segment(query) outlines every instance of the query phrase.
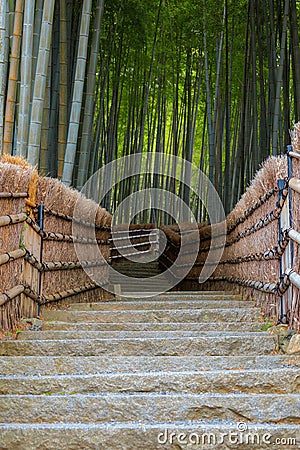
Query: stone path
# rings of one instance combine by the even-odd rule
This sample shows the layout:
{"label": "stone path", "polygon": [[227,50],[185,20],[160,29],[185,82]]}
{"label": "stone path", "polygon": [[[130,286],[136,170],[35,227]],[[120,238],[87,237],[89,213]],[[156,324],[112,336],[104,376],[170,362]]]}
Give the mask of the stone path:
{"label": "stone path", "polygon": [[0,341],[0,416],[0,450],[91,449],[112,450],[193,449],[226,449],[230,448],[253,449],[300,449],[300,358],[275,354],[275,339],[261,330],[260,311],[250,302],[241,301],[239,297],[222,293],[182,293],[163,294],[157,298],[135,299],[89,304],[74,304],[67,310],[43,312],[44,322],[42,331],[28,331],[21,333],[16,341]]}

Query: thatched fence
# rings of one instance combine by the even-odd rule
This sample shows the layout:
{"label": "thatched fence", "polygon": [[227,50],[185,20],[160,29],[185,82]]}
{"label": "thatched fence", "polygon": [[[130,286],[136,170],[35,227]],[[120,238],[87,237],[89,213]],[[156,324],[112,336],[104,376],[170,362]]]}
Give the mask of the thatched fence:
{"label": "thatched fence", "polygon": [[[104,288],[108,283],[108,265],[102,260],[90,257],[98,247],[106,261],[118,261],[132,255],[140,257],[158,249],[160,233],[164,232],[165,240],[158,262],[180,281],[178,289],[229,290],[241,293],[247,298],[255,298],[263,308],[265,316],[272,320],[288,324],[295,329],[300,331],[300,125],[296,125],[291,135],[293,145],[288,147],[286,156],[272,157],[265,161],[255,178],[224,223],[211,225],[201,224],[192,227],[188,224],[161,227],[157,229],[153,224],[111,227],[111,215],[90,200],[82,198],[81,194],[65,186],[57,180],[39,176],[33,167],[22,161],[0,161],[0,328],[13,329],[21,317],[35,316],[39,314],[41,306],[48,307],[54,303],[64,304],[64,300],[81,302],[103,298],[108,295]],[[76,214],[80,232],[72,234],[74,220],[73,213],[79,197],[82,205],[79,218]],[[203,283],[198,283],[203,269],[208,263],[214,267],[212,275]],[[85,219],[91,209],[95,209],[95,224],[87,223]],[[185,266],[190,268],[182,282],[181,273]],[[79,242],[81,250],[80,262],[75,247]],[[97,283],[91,281],[90,275],[97,272]],[[196,259],[191,262],[196,247]],[[220,247],[223,254],[219,260]]]}
{"label": "thatched fence", "polygon": [[[167,239],[167,244],[159,260],[166,269],[172,267],[172,273],[175,277],[182,267],[188,263],[190,253],[197,244],[198,248],[197,259],[185,279],[178,284],[178,289],[229,290],[241,293],[247,298],[255,298],[263,308],[265,316],[272,320],[288,324],[295,329],[300,330],[300,306],[299,302],[300,274],[300,233],[299,219],[300,191],[300,179],[300,134],[295,133],[291,136],[299,136],[299,148],[295,148],[293,141],[294,152],[288,157],[293,159],[293,173],[288,170],[287,156],[271,157],[266,161],[245,193],[234,209],[226,218],[226,235],[223,230],[219,235],[220,243],[215,238],[211,246],[212,231],[218,237],[218,229],[224,229],[224,224],[199,225],[199,232],[180,232],[177,226],[161,227]],[[202,269],[207,262],[208,251],[217,252],[225,238],[225,246],[223,254],[211,277],[204,283],[199,283]],[[181,245],[184,247],[183,257],[176,261]],[[292,239],[297,241],[297,246],[291,243]]]}
{"label": "thatched fence", "polygon": [[[64,300],[82,302],[97,298],[101,299],[108,295],[104,289],[108,281],[108,266],[100,260],[88,260],[88,256],[91,252],[97,245],[105,259],[110,259],[111,216],[103,209],[97,207],[96,224],[85,223],[85,211],[96,206],[91,200],[84,199],[83,203],[82,219],[78,219],[82,233],[76,237],[72,233],[73,212],[76,203],[81,194],[65,186],[57,180],[39,176],[32,166],[19,159],[8,158],[6,162],[0,162],[0,304],[0,329],[13,329],[21,317],[32,317],[40,314],[40,309],[58,302],[62,305]],[[87,258],[79,263],[74,243],[80,243]],[[90,271],[97,270],[97,281],[101,272],[100,282],[93,283],[84,268]],[[95,232],[96,239],[92,237]]]}

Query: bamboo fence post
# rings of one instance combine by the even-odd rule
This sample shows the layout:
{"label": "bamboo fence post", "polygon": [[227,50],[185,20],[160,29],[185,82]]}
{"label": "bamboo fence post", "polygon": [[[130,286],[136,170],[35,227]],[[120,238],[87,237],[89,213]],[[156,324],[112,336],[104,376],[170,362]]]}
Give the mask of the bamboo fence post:
{"label": "bamboo fence post", "polygon": [[[290,199],[288,195],[282,208],[281,213],[278,219],[279,231],[279,243],[283,238],[283,230],[287,230],[290,226],[289,205]],[[291,305],[292,295],[292,286],[290,286],[285,293],[281,297],[280,315],[279,320],[285,322],[287,317],[287,313]],[[282,281],[287,268],[292,267],[291,252],[291,242],[289,242],[285,251],[280,260],[280,281]],[[281,198],[284,180],[278,180],[279,195],[279,199]]]}
{"label": "bamboo fence post", "polygon": [[[33,291],[38,294],[38,298],[40,299],[42,292],[42,273],[31,264],[25,260],[23,262],[23,284],[28,287]],[[35,257],[39,262],[42,262],[42,238],[29,224],[24,230],[24,245],[27,251]],[[21,295],[24,296],[24,294]]]}

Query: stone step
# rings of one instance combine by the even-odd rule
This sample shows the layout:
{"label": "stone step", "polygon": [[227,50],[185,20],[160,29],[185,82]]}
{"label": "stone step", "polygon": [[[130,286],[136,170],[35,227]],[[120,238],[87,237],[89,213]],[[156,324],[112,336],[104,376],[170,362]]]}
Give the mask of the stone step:
{"label": "stone step", "polygon": [[268,424],[239,422],[234,420],[230,421],[199,421],[189,422],[164,422],[148,423],[141,426],[140,422],[117,422],[104,424],[100,423],[79,423],[31,424],[6,424],[1,427],[1,448],[7,450],[51,450],[64,449],[77,450],[81,449],[88,450],[102,449],[109,450],[177,450],[181,449],[206,450],[215,448],[261,450],[273,448],[277,450],[289,450],[299,448],[299,426],[292,424]]}
{"label": "stone step", "polygon": [[195,310],[191,309],[179,310],[148,310],[96,311],[83,311],[61,310],[43,310],[42,315],[43,319],[48,320],[71,322],[99,322],[103,323],[128,322],[196,322],[196,321],[209,323],[214,321],[217,322],[221,321],[230,322],[241,322],[258,321],[261,317],[261,313],[259,308],[249,308],[221,309],[217,309]]}
{"label": "stone step", "polygon": [[[0,355],[0,449],[13,450],[92,449],[123,450],[241,448],[258,449],[271,448],[298,448],[300,444],[300,356],[275,355],[275,338],[262,331],[261,310],[254,307],[254,303],[242,301],[241,296],[221,292],[169,292],[156,296],[144,290],[136,295],[134,291],[122,300],[88,304],[74,304],[68,309],[42,311],[43,320],[42,331],[25,331],[19,334],[17,340],[1,340]],[[182,436],[195,438],[195,434],[216,440],[211,443],[195,445],[191,442],[182,443]],[[234,443],[244,430],[250,442]],[[231,430],[235,439],[230,441],[228,435]],[[274,445],[274,438],[285,439]],[[229,441],[223,445],[221,440],[227,437]],[[287,438],[299,440],[287,443]]]}
{"label": "stone step", "polygon": [[292,371],[288,368],[274,369],[250,369],[198,371],[187,371],[169,372],[165,371],[139,372],[123,372],[81,375],[56,375],[48,376],[35,375],[6,376],[0,377],[0,395],[22,395],[30,394],[38,395],[73,394],[127,393],[146,392],[169,393],[175,392],[180,393],[190,393],[195,394],[211,392],[220,393],[240,393],[263,394],[267,393],[280,394],[300,392],[300,366]]}
{"label": "stone step", "polygon": [[[241,337],[245,336],[245,332],[238,331],[222,331],[222,332],[213,330],[211,331],[183,331],[181,330],[169,331],[95,331],[86,330],[64,331],[52,330],[50,331],[25,331],[18,333],[17,338],[18,341],[26,340],[28,341],[41,340],[71,340],[75,339],[79,340],[90,339],[88,340],[97,339],[141,339],[156,338],[163,339],[192,338],[203,338],[206,336],[211,338],[215,337],[218,338],[221,336],[232,337]],[[261,334],[261,332],[248,332],[246,336],[252,337]]]}
{"label": "stone step", "polygon": [[[149,292],[145,298],[142,291],[134,293],[133,291],[128,299],[124,293],[121,296],[122,302],[135,300],[140,301],[144,298],[149,302],[150,301],[156,302],[159,301],[171,301],[175,302],[179,301],[196,300],[208,300],[212,301],[229,300],[231,301],[234,300],[242,301],[242,296],[237,294],[220,292],[198,291],[184,291],[180,292],[176,291],[170,291],[159,294],[154,294],[153,296],[149,296]],[[133,295],[136,294],[136,297]],[[243,301],[246,302],[246,300]]]}
{"label": "stone step", "polygon": [[0,341],[0,356],[27,355],[47,355],[51,356],[60,355],[88,356],[107,355],[134,355],[138,356],[163,355],[195,355],[258,355],[269,354],[275,350],[276,342],[274,337],[262,332],[260,333],[244,333],[241,335],[231,335],[227,336],[222,334],[212,337],[208,336],[187,338],[186,337],[165,339],[157,338],[145,338],[101,339],[84,339],[27,341],[23,340]]}
{"label": "stone step", "polygon": [[150,269],[149,271],[142,270],[142,269],[132,272],[132,268],[131,270],[127,269],[123,270],[124,269],[121,270],[117,270],[118,274],[110,274],[110,282],[118,281],[119,277],[118,273],[119,274],[124,275],[129,279],[126,281],[130,282],[132,278],[132,280],[139,278],[146,280],[151,278],[154,282],[155,280],[156,282],[155,277],[159,276],[160,280],[165,280],[168,284],[168,279],[163,277],[160,271]]}
{"label": "stone step", "polygon": [[173,290],[166,293],[167,294],[162,294],[163,296],[167,295],[168,296],[179,297],[188,295],[189,296],[198,296],[202,297],[211,296],[215,297],[218,296],[232,297],[236,297],[240,299],[242,298],[242,294],[237,294],[232,291],[226,290],[228,291],[220,290],[206,290],[204,291],[200,290],[196,291],[192,290]]}
{"label": "stone step", "polygon": [[172,286],[168,280],[162,280],[160,279],[156,280],[155,277],[144,277],[140,276],[135,278],[126,277],[126,279],[111,279],[110,277],[109,283],[112,285],[120,284],[122,291],[137,291],[143,292],[145,287],[149,291],[154,290],[163,293],[168,291]]}
{"label": "stone step", "polygon": [[223,309],[244,308],[251,308],[255,306],[255,302],[236,301],[226,300],[219,300],[218,302],[209,300],[191,300],[187,301],[155,301],[157,302],[149,301],[129,301],[125,302],[119,301],[110,301],[90,303],[74,303],[69,306],[70,310],[96,311],[129,310],[161,310],[184,309],[212,309],[216,307]]}
{"label": "stone step", "polygon": [[120,284],[121,288],[121,292],[128,292],[126,291],[135,292],[141,292],[141,293],[145,291],[150,292],[152,290],[159,293],[163,293],[168,291],[172,286],[168,280],[157,280],[153,277],[147,277],[149,278],[144,277],[134,278],[127,277],[126,281],[122,280],[116,278],[115,280],[111,279],[109,281],[110,285]]}
{"label": "stone step", "polygon": [[86,394],[62,395],[12,395],[0,396],[1,421],[8,423],[52,423],[64,421],[74,423],[78,422],[89,423],[138,421],[142,424],[160,421],[173,422],[171,421],[228,420],[255,422],[259,422],[296,424],[300,424],[300,394],[286,394],[282,395],[266,394],[217,394],[213,393],[193,394],[128,393]]}
{"label": "stone step", "polygon": [[[110,283],[109,288],[109,292],[115,292],[115,285],[120,285],[121,295],[126,297],[130,296],[131,297],[141,297],[143,298],[148,296],[151,297],[153,296],[153,291],[155,295],[163,293],[169,290],[171,286],[168,284],[161,283],[153,284],[148,284],[144,282],[140,284],[130,284],[128,283],[124,284],[117,282],[113,283]],[[137,291],[143,292],[138,296]]]}
{"label": "stone step", "polygon": [[81,322],[74,323],[70,322],[44,321],[42,325],[42,330],[88,330],[108,332],[119,331],[117,332],[126,331],[194,331],[234,331],[238,330],[242,332],[245,331],[261,331],[264,326],[264,322],[239,322],[238,324],[235,322],[213,322],[209,323],[193,322],[180,323],[176,322],[163,323],[157,322],[150,322],[142,323],[138,322],[134,323],[113,323]]}
{"label": "stone step", "polygon": [[127,262],[115,263],[112,265],[113,269],[120,272],[125,270],[132,274],[132,273],[141,272],[147,273],[150,272],[162,273],[162,272],[158,264],[154,264],[150,262],[141,263],[137,264],[131,264],[133,263],[129,261]]}
{"label": "stone step", "polygon": [[160,266],[158,262],[159,261],[148,261],[142,262],[144,261],[139,261],[123,260],[124,261],[113,262],[112,267],[116,270],[130,269],[132,273],[134,267],[134,271],[143,270],[141,271],[155,270],[161,272]]}
{"label": "stone step", "polygon": [[223,371],[289,369],[293,373],[299,369],[300,365],[300,355],[296,356],[281,355],[275,354],[276,355],[249,356],[142,356],[84,356],[80,357],[72,356],[16,356],[0,357],[1,375],[5,376],[10,375],[27,375],[48,376],[59,374],[63,374],[70,375],[74,374],[81,375],[121,372],[129,373],[138,372],[158,372],[165,371],[169,372],[192,371],[207,371],[205,372],[224,370]]}

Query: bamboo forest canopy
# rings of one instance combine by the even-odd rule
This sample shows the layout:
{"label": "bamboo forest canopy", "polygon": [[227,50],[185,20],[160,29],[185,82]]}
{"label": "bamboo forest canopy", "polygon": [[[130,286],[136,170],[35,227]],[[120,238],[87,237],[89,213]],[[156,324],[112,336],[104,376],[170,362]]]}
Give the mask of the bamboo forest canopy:
{"label": "bamboo forest canopy", "polygon": [[[289,131],[300,118],[300,73],[299,22],[300,2],[292,0],[74,0],[9,0],[0,2],[0,78],[1,82],[0,113],[0,131],[1,153],[21,155],[37,166],[43,174],[59,178],[66,184],[80,189],[88,178],[99,168],[118,157],[139,152],[161,152],[178,156],[190,161],[207,174],[216,187],[227,212],[233,207],[261,163],[268,155],[281,153],[290,140]],[[163,187],[170,181],[167,176],[160,180],[141,177],[134,183],[125,183],[117,187],[104,206],[113,211],[117,203],[132,190],[142,188],[146,182]],[[197,220],[203,219],[204,212],[196,204]]]}

